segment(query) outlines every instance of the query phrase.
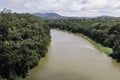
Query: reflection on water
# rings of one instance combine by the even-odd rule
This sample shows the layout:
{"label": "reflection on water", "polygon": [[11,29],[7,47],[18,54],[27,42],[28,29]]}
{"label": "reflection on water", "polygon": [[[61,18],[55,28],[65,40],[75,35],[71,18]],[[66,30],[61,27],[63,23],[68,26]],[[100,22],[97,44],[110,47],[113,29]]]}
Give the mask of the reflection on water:
{"label": "reflection on water", "polygon": [[33,69],[29,72],[27,78],[24,80],[120,80],[120,64],[118,63],[117,63],[109,57],[103,53],[99,51],[91,44],[86,40],[80,37],[73,34],[67,32],[63,32],[58,30],[51,30],[52,41],[50,47],[49,45],[49,50],[47,56],[41,59],[39,65]]}

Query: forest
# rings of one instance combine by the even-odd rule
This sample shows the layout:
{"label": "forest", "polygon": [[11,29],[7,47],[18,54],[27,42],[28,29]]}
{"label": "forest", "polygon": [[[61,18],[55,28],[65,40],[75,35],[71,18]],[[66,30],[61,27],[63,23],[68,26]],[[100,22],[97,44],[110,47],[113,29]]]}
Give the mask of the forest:
{"label": "forest", "polygon": [[87,36],[93,40],[103,45],[104,46],[108,47],[113,49],[113,52],[110,54],[108,55],[110,56],[118,61],[120,61],[120,18],[103,18],[97,17],[99,18],[85,18],[77,19],[73,18],[69,19],[50,19],[46,20],[46,23],[52,28],[58,28],[62,30],[66,30],[74,33],[79,33],[83,34]]}
{"label": "forest", "polygon": [[47,26],[42,18],[39,18],[27,13],[23,13],[19,14],[17,13],[13,13],[9,10],[4,10],[0,12],[0,80],[17,80],[18,78],[22,78],[26,77],[27,74],[29,70],[37,65],[41,57],[44,57],[47,51],[47,46],[49,45],[50,39],[50,28]]}
{"label": "forest", "polygon": [[40,60],[40,58],[44,57],[47,52],[47,48],[50,42],[51,38],[50,33],[50,29],[53,28],[58,28],[62,30],[66,30],[74,33],[78,33],[83,34],[89,37],[93,40],[107,47],[109,47],[113,49],[113,53],[109,54],[109,56],[110,56],[118,61],[120,61],[120,18],[78,18],[74,18],[54,19],[45,19],[38,17],[31,15],[33,14],[25,13],[17,14],[19,13],[13,13],[9,10],[4,10],[0,12],[0,79],[15,80],[16,80],[19,78],[24,78],[26,77],[29,70],[38,65],[38,63]]}

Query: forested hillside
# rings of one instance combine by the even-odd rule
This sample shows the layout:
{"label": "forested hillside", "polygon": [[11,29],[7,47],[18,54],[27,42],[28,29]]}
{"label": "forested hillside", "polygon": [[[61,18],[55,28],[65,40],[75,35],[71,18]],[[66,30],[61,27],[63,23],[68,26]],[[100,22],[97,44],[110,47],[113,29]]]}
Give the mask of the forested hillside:
{"label": "forested hillside", "polygon": [[97,18],[89,19],[85,18],[81,19],[71,19],[73,18],[65,19],[45,19],[39,18],[27,13],[22,14],[14,13],[13,13],[9,10],[5,10],[0,12],[0,79],[15,80],[19,79],[18,78],[25,78],[29,70],[37,65],[41,57],[44,57],[46,52],[47,52],[47,47],[50,41],[50,27],[53,28],[57,28],[75,33],[81,33],[89,37],[95,41],[102,44],[103,45],[109,47],[113,49],[113,53],[109,54],[114,58],[118,60],[116,61],[120,61],[120,18]]}
{"label": "forested hillside", "polygon": [[44,20],[34,16],[30,14],[21,14],[13,13],[9,10],[5,10],[0,12],[0,79],[1,80],[1,78],[4,78],[8,80],[17,80],[18,77],[24,78],[29,70],[37,65],[41,57],[45,56],[45,54],[47,51],[47,47],[50,41],[50,28],[45,24]]}
{"label": "forested hillside", "polygon": [[60,29],[69,31],[75,33],[81,33],[88,36],[89,37],[95,41],[102,44],[103,45],[109,47],[113,49],[113,53],[110,54],[110,56],[111,56],[119,61],[120,59],[120,18],[98,18],[88,19],[84,18],[82,19],[52,19],[46,20],[46,22],[50,27],[54,28],[58,28]]}

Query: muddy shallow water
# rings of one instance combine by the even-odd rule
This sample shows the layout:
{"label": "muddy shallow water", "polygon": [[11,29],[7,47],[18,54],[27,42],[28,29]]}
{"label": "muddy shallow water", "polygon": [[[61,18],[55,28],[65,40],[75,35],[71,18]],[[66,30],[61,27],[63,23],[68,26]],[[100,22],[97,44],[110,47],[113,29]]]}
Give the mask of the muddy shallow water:
{"label": "muddy shallow water", "polygon": [[80,37],[70,33],[57,30],[53,30],[55,29],[51,30],[51,34],[52,38],[51,43],[49,47],[48,53],[47,53],[46,57],[42,58],[40,61],[39,65],[31,70],[28,74],[29,76],[26,77],[25,80],[120,80],[120,63],[117,63],[112,59],[105,54],[100,51],[94,47],[91,43],[84,39]]}

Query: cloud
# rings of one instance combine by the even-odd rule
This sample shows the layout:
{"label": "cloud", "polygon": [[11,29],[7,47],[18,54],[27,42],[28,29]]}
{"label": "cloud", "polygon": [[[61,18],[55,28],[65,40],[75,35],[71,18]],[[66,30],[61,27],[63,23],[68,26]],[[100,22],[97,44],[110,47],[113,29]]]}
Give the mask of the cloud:
{"label": "cloud", "polygon": [[120,16],[120,0],[0,0],[0,9],[5,8],[13,10],[11,11],[22,12],[31,12],[29,13],[38,12],[54,12],[58,13],[62,15],[71,16],[94,16],[105,15],[116,16]]}

